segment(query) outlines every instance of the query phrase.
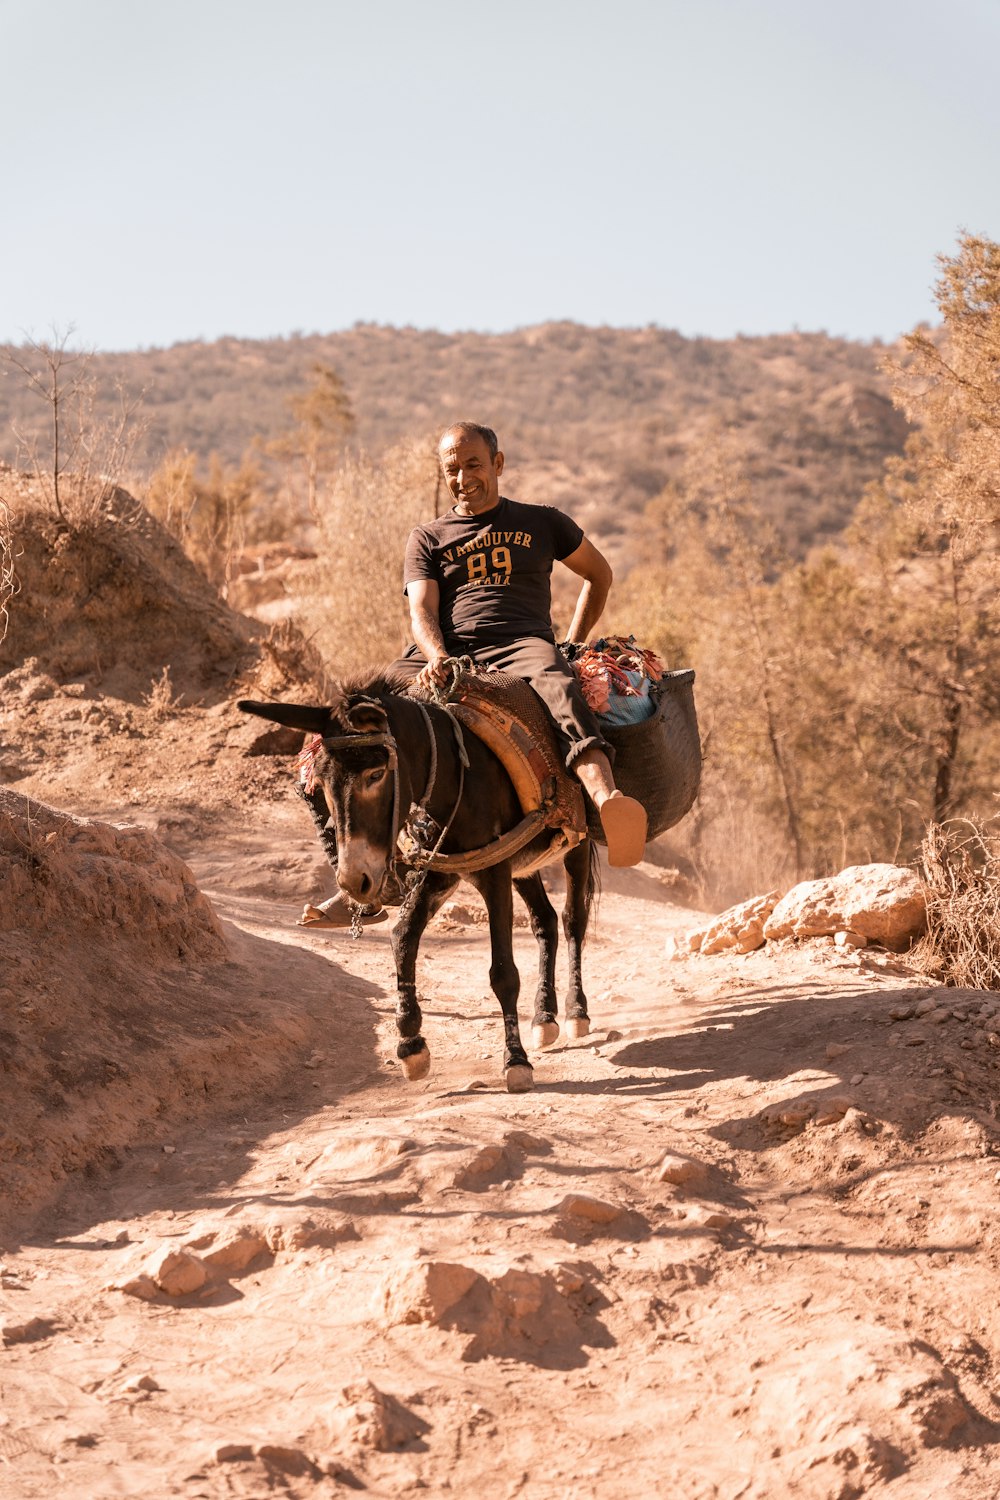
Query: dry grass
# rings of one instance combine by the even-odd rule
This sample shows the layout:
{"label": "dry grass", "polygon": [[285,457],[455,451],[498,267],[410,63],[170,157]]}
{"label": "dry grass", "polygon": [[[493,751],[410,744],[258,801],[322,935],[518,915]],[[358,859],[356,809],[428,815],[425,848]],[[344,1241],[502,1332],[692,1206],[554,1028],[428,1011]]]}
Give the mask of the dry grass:
{"label": "dry grass", "polygon": [[15,569],[16,547],[12,531],[9,507],[0,499],[0,643],[5,639],[9,624],[9,606],[19,587]]}
{"label": "dry grass", "polygon": [[922,845],[921,866],[928,889],[928,931],[918,948],[919,957],[949,985],[1000,991],[1000,830],[970,819],[930,825]]}
{"label": "dry grass", "polygon": [[402,558],[411,527],[434,516],[439,472],[432,439],[421,442],[400,444],[376,462],[365,455],[350,458],[339,468],[319,497],[320,560],[298,583],[300,602],[297,623],[339,677],[398,658],[408,639],[408,616],[402,586]]}

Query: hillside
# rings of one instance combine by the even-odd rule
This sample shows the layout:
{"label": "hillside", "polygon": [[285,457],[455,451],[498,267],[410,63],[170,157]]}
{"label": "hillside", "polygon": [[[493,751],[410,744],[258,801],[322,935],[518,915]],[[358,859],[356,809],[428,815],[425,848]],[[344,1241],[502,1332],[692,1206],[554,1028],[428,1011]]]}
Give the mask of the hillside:
{"label": "hillside", "polygon": [[[100,394],[97,411],[111,411],[116,380],[132,393],[143,391],[147,430],[139,463],[151,467],[170,449],[185,448],[235,464],[255,439],[274,436],[289,424],[287,399],[308,386],[316,362],[334,366],[346,384],[357,419],[356,442],[375,455],[403,437],[429,436],[460,414],[496,425],[508,456],[509,492],[523,499],[570,505],[590,531],[622,546],[631,519],[719,429],[744,460],[762,507],[775,519],[793,553],[841,530],[865,485],[905,440],[907,424],[892,406],[878,347],[804,332],[724,341],[688,337],[661,328],[617,329],[554,323],[496,335],[358,325],[344,332],[257,341],[232,338],[93,358]],[[14,463],[19,445],[11,424],[26,435],[48,419],[46,405],[26,389],[23,377],[8,367],[0,381],[0,457]]]}

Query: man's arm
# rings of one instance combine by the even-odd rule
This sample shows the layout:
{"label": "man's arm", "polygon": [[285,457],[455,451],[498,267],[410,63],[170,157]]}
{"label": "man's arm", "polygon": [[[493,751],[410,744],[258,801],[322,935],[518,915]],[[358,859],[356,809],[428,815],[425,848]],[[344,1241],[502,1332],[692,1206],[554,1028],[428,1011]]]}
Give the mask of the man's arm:
{"label": "man's arm", "polygon": [[601,617],[608,597],[613,576],[611,567],[607,560],[585,536],[578,548],[560,561],[577,576],[584,579],[567,637],[571,641],[586,641]]}
{"label": "man's arm", "polygon": [[418,580],[407,585],[406,589],[409,605],[411,627],[415,642],[427,661],[427,665],[418,676],[417,681],[426,686],[433,682],[444,684],[449,676],[443,664],[448,656],[444,643],[440,622],[440,589],[436,580]]}

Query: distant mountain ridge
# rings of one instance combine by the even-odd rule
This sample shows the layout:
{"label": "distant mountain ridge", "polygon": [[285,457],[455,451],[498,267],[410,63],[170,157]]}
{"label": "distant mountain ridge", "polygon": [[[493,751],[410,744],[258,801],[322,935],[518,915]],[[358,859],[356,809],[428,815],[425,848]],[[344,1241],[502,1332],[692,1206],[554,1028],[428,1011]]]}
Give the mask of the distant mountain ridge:
{"label": "distant mountain ridge", "polygon": [[[879,473],[887,455],[900,451],[909,427],[890,401],[888,379],[878,366],[882,347],[815,334],[796,333],[722,341],[681,335],[663,328],[619,329],[556,322],[503,334],[451,333],[363,324],[342,332],[260,340],[230,338],[143,351],[95,355],[93,368],[104,390],[119,378],[131,392],[145,389],[145,460],[151,467],[170,449],[183,448],[236,463],[255,437],[271,437],[289,424],[287,398],[307,388],[316,362],[334,366],[346,384],[357,419],[356,442],[375,455],[403,438],[429,437],[459,416],[485,421],[497,429],[509,460],[505,490],[523,499],[567,506],[594,535],[622,547],[634,516],[682,468],[689,453],[720,429],[741,455],[758,501],[778,525],[794,553],[838,532],[848,520],[865,484]],[[45,406],[8,369],[0,384],[0,458],[18,459],[11,421],[24,430],[46,420]]]}

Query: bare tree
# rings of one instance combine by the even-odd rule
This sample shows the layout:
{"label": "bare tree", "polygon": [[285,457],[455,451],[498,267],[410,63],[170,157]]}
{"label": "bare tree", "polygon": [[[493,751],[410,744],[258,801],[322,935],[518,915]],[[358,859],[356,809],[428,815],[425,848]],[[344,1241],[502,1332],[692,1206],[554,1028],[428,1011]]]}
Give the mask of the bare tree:
{"label": "bare tree", "polygon": [[[124,475],[142,429],[137,417],[144,395],[130,396],[120,381],[116,385],[116,408],[109,417],[98,415],[98,385],[92,369],[93,350],[72,350],[68,346],[74,330],[71,324],[63,331],[53,328],[50,340],[27,339],[20,349],[6,349],[4,356],[9,366],[23,377],[28,389],[48,404],[48,441],[43,444],[41,435],[13,428],[40,484],[48,491],[59,520],[68,523],[61,479],[68,474],[81,479],[92,507],[98,510]],[[97,492],[93,493],[93,481],[99,481]]]}

